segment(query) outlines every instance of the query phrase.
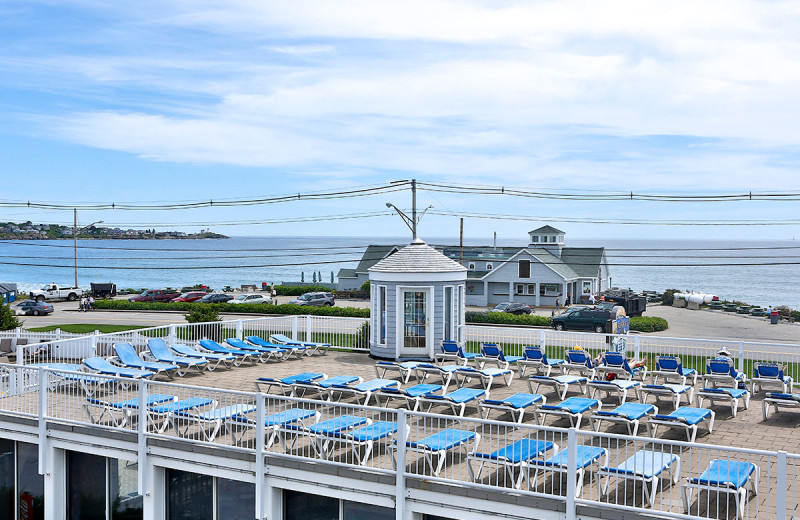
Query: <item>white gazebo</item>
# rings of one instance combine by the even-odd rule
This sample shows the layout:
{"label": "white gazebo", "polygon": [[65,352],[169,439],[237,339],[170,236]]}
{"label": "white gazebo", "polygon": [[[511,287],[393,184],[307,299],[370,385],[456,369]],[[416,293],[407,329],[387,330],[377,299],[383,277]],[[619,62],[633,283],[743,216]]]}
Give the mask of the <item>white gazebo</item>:
{"label": "white gazebo", "polygon": [[370,351],[373,356],[385,359],[433,359],[436,349],[442,340],[459,340],[460,327],[464,322],[464,300],[467,269],[417,238],[409,245],[397,251],[375,264],[368,270],[371,290],[371,326]]}

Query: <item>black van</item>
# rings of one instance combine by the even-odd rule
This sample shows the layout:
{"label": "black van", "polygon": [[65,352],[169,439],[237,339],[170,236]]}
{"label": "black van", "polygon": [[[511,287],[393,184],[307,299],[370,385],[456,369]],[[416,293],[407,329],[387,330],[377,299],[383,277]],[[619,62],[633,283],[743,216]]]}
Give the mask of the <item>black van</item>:
{"label": "black van", "polygon": [[616,313],[609,310],[589,309],[584,308],[566,312],[553,318],[551,324],[554,329],[559,330],[588,330],[600,333],[610,332],[612,320],[616,317]]}

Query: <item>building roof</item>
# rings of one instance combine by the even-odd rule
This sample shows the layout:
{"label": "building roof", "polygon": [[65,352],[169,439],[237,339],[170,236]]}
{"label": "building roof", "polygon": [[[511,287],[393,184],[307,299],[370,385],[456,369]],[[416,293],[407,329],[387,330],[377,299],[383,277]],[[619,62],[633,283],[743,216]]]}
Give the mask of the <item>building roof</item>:
{"label": "building roof", "polygon": [[563,247],[561,254],[561,259],[566,263],[581,277],[596,277],[599,268],[603,262],[604,252],[604,248],[585,248]]}
{"label": "building roof", "polygon": [[337,278],[356,278],[356,270],[354,269],[349,269],[343,268],[339,270],[337,274]]}
{"label": "building roof", "polygon": [[551,269],[564,279],[573,279],[581,276],[569,265],[561,258],[554,255],[549,251],[543,248],[528,248],[527,252],[537,260]]}
{"label": "building roof", "polygon": [[565,232],[548,225],[546,225],[529,232],[529,234],[565,234]]}
{"label": "building roof", "polygon": [[413,273],[427,273],[468,271],[465,267],[449,258],[421,240],[417,239],[409,245],[387,256],[368,269],[372,272]]}
{"label": "building roof", "polygon": [[394,251],[398,251],[399,247],[394,245],[369,245],[363,255],[359,263],[355,269],[355,273],[367,273],[370,267],[371,267],[378,262]]}

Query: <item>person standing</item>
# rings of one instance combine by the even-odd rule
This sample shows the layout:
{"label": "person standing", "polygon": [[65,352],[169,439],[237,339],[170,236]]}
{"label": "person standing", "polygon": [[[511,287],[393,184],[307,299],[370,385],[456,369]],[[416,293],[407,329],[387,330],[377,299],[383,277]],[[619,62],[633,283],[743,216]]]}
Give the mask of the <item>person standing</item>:
{"label": "person standing", "polygon": [[86,306],[87,308],[88,303],[87,299],[85,295],[82,295],[80,299],[80,308],[79,306],[80,311],[86,312]]}
{"label": "person standing", "polygon": [[93,308],[95,301],[92,295],[90,295],[88,299],[88,309],[86,310],[93,310]]}
{"label": "person standing", "polygon": [[271,293],[272,304],[276,305],[278,304],[277,299],[277,292],[274,286],[273,284],[272,288]]}
{"label": "person standing", "polygon": [[555,304],[555,309],[558,310],[560,309],[560,300],[557,298],[556,297]]}
{"label": "person standing", "polygon": [[596,300],[594,294],[590,293],[589,296],[589,301],[592,306],[593,306],[596,304]]}

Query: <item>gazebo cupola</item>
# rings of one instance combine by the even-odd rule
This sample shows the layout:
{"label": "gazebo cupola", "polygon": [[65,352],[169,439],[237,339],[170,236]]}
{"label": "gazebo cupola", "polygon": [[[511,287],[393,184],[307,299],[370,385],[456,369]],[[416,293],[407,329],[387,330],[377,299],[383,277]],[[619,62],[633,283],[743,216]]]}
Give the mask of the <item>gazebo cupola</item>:
{"label": "gazebo cupola", "polygon": [[442,340],[458,340],[460,327],[464,322],[464,300],[467,269],[428,245],[417,237],[412,243],[381,260],[368,270],[371,294],[371,322],[370,351],[373,356],[386,359],[434,359],[435,350]]}
{"label": "gazebo cupola", "polygon": [[562,249],[564,245],[565,232],[548,225],[529,231],[530,243],[529,248],[543,248],[560,258]]}

